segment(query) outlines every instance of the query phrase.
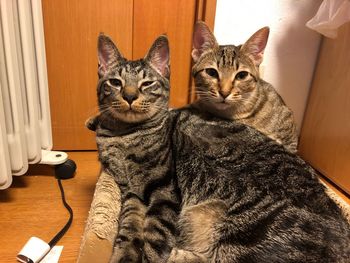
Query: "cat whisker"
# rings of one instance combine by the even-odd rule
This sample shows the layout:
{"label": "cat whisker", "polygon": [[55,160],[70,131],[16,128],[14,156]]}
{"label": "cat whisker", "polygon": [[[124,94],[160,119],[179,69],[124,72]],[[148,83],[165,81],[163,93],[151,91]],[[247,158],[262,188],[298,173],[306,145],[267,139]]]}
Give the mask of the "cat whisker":
{"label": "cat whisker", "polygon": [[96,106],[89,108],[86,113],[87,113],[87,116],[91,116],[99,114],[100,110],[100,107],[99,106]]}
{"label": "cat whisker", "polygon": [[209,92],[206,90],[201,91],[203,90],[197,90],[193,92],[196,94],[205,94]]}
{"label": "cat whisker", "polygon": [[202,91],[198,92],[200,91],[196,91],[195,94],[199,96],[205,96],[209,94],[209,93],[207,90],[206,92]]}
{"label": "cat whisker", "polygon": [[165,107],[160,105],[155,104],[151,106],[155,107],[154,108],[165,111],[168,111],[169,109]]}

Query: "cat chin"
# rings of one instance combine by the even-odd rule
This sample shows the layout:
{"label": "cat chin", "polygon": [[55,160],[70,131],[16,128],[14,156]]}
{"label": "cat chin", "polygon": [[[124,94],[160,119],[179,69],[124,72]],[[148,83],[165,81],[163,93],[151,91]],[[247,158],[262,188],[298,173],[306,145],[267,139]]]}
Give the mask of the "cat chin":
{"label": "cat chin", "polygon": [[215,108],[217,108],[219,110],[226,110],[231,108],[234,107],[230,104],[222,102],[215,102],[217,103],[212,103],[212,107]]}
{"label": "cat chin", "polygon": [[139,112],[128,110],[130,111],[122,112],[113,112],[113,117],[123,122],[128,123],[137,123],[142,122],[150,118],[155,114],[151,112]]}
{"label": "cat chin", "polygon": [[232,104],[220,102],[210,101],[200,101],[200,100],[195,103],[194,102],[194,106],[212,114],[215,116],[226,119],[232,120],[233,119],[232,115],[233,116],[234,107]]}
{"label": "cat chin", "polygon": [[207,104],[206,106],[211,109],[219,113],[225,114],[226,113],[231,113],[233,111],[234,107],[233,105],[226,102],[227,103],[225,103],[221,101],[212,101],[205,104]]}

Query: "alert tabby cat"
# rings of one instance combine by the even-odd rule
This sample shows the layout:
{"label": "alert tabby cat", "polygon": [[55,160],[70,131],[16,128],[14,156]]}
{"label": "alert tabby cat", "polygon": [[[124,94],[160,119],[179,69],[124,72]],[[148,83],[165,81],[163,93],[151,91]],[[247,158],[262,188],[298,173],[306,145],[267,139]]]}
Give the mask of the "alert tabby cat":
{"label": "alert tabby cat", "polygon": [[[229,119],[235,119],[256,129],[283,145],[293,153],[297,153],[297,146],[298,142],[297,131],[292,112],[285,104],[272,85],[261,79],[259,75],[259,66],[262,60],[269,33],[269,29],[266,27],[259,30],[254,34],[241,46],[219,46],[216,41],[215,37],[207,26],[202,22],[198,22],[195,27],[193,43],[193,49],[192,56],[195,63],[193,69],[198,97],[198,101],[195,105],[202,110],[208,111],[217,116]],[[340,199],[336,197],[332,191],[328,190],[329,195],[343,210],[350,222],[349,212],[350,207]],[[309,167],[313,172],[317,174],[317,172]]]}
{"label": "alert tabby cat", "polygon": [[196,106],[217,116],[229,119],[234,119],[253,127],[260,131],[284,146],[292,152],[297,152],[297,131],[292,112],[285,104],[281,97],[271,85],[260,78],[259,73],[259,66],[262,62],[264,50],[267,43],[270,28],[264,27],[251,36],[243,45],[237,46],[231,45],[219,46],[214,36],[208,27],[202,22],[197,22],[194,31],[192,56],[194,63],[192,71],[195,80],[196,92],[198,98]]}
{"label": "alert tabby cat", "polygon": [[149,262],[164,262],[175,244],[176,224],[180,201],[179,197],[171,168],[172,164],[171,136],[172,124],[168,110],[170,68],[169,63],[169,49],[167,37],[163,35],[156,39],[145,58],[134,61],[129,61],[122,56],[110,38],[102,34],[98,38],[99,70],[99,78],[97,92],[100,112],[98,116],[89,120],[87,126],[91,129],[96,131],[96,139],[98,147],[100,161],[104,170],[114,177],[121,190],[122,198],[122,205],[119,220],[119,227],[111,262],[141,262],[143,258]]}

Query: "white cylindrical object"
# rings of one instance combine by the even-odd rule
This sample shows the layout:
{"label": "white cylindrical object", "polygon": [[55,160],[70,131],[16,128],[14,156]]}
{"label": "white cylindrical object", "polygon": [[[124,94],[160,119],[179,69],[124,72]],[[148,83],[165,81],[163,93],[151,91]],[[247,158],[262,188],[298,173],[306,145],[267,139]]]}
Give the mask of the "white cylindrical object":
{"label": "white cylindrical object", "polygon": [[17,260],[24,263],[28,263],[28,262],[32,263],[36,263],[40,261],[50,250],[50,246],[44,241],[36,237],[31,237],[22,249],[17,256]]}

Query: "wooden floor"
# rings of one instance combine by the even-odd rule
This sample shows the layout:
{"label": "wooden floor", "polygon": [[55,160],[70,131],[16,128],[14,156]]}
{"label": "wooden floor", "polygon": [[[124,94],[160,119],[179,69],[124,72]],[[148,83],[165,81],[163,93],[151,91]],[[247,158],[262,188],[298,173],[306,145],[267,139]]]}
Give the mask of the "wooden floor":
{"label": "wooden floor", "polygon": [[[16,255],[31,236],[35,236],[40,238],[47,242],[64,226],[68,219],[69,215],[62,203],[58,185],[51,167],[35,166],[30,170],[28,175],[15,177],[12,186],[6,190],[0,191],[0,263],[16,262]],[[71,206],[74,212],[74,219],[71,227],[63,238],[59,241],[58,245],[64,246],[59,262],[76,262],[81,239],[91,202],[100,167],[97,158],[97,152],[69,152],[69,158],[74,160],[77,165],[77,171],[74,179],[64,180],[63,183],[67,201]]]}
{"label": "wooden floor", "polygon": [[350,205],[350,198],[349,194],[348,194],[344,191],[340,189],[341,188],[335,186],[330,180],[322,176],[321,179],[326,185],[330,188],[339,196],[344,200],[346,201],[346,203]]}
{"label": "wooden floor", "polygon": [[[48,242],[61,228],[66,222],[68,218],[68,214],[62,204],[59,189],[51,167],[36,166],[29,171],[29,175],[14,178],[13,185],[8,189],[0,192],[0,263],[14,262],[17,254],[28,239],[32,236],[36,236]],[[97,152],[69,152],[69,158],[74,160],[77,165],[77,170],[75,178],[63,181],[67,201],[74,210],[74,220],[72,225],[67,233],[58,244],[64,246],[62,254],[59,262],[76,262],[81,239],[91,202],[100,167],[97,158]],[[350,199],[340,192],[336,190],[338,194],[350,204]]]}

